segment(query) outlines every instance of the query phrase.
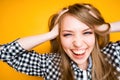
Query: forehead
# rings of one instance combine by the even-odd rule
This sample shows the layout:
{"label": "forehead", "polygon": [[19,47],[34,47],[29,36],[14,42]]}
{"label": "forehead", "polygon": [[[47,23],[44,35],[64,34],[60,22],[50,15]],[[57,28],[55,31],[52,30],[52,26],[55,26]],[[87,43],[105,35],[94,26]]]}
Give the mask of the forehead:
{"label": "forehead", "polygon": [[60,27],[63,31],[63,29],[67,29],[80,30],[85,29],[90,27],[88,26],[75,17],[70,15],[65,15],[61,21],[61,26]]}

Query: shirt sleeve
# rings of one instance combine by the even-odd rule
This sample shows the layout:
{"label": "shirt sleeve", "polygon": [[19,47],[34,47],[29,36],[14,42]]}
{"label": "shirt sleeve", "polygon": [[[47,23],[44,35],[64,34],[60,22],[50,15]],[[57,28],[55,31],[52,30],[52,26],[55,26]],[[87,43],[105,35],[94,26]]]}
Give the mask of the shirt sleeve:
{"label": "shirt sleeve", "polygon": [[113,65],[113,68],[114,66],[119,73],[120,71],[120,41],[115,41],[117,42],[111,42],[101,50],[106,56],[107,54],[107,59],[109,63]]}
{"label": "shirt sleeve", "polygon": [[37,53],[34,51],[28,51],[22,48],[18,42],[17,41],[13,41],[13,42],[6,44],[2,45],[0,48],[0,59],[5,62],[9,64],[9,65],[15,69],[20,72],[25,73],[29,75],[31,75],[34,76],[32,75],[39,76],[44,76],[46,61],[46,54],[41,54],[41,55]]}

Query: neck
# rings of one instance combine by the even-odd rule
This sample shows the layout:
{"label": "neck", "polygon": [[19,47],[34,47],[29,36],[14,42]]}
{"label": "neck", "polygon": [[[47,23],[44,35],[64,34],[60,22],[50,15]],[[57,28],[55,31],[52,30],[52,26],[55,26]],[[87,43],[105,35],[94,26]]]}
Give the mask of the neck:
{"label": "neck", "polygon": [[88,67],[88,61],[84,62],[86,63],[80,64],[79,63],[78,67],[83,70],[86,70]]}

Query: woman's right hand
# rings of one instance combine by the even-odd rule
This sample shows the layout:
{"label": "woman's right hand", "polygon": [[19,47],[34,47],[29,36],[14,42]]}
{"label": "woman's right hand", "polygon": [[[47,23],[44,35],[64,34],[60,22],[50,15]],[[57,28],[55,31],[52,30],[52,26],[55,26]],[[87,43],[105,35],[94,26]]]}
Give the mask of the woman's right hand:
{"label": "woman's right hand", "polygon": [[51,39],[53,39],[57,37],[59,33],[59,28],[58,30],[59,26],[58,23],[56,24],[55,25],[51,31],[50,32],[51,36],[53,36],[53,38]]}
{"label": "woman's right hand", "polygon": [[59,22],[58,24],[59,19],[62,15],[68,11],[68,9],[64,9],[66,10],[63,10],[58,13],[58,17],[56,19],[54,23],[55,24],[53,28],[50,32],[52,33],[52,36],[53,34],[55,39],[58,35],[59,33]]}

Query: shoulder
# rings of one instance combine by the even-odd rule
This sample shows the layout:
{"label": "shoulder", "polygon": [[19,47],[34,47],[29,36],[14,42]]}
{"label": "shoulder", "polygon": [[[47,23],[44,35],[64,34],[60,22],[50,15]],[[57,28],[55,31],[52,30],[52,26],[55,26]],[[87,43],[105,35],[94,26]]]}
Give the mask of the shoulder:
{"label": "shoulder", "polygon": [[104,53],[114,53],[116,51],[120,51],[120,41],[115,41],[117,42],[110,42],[102,49],[100,50]]}
{"label": "shoulder", "polygon": [[113,68],[114,66],[119,73],[120,71],[120,41],[115,41],[117,42],[111,42],[108,44],[101,50],[102,52],[103,53],[107,56],[106,59],[109,63],[113,65]]}

